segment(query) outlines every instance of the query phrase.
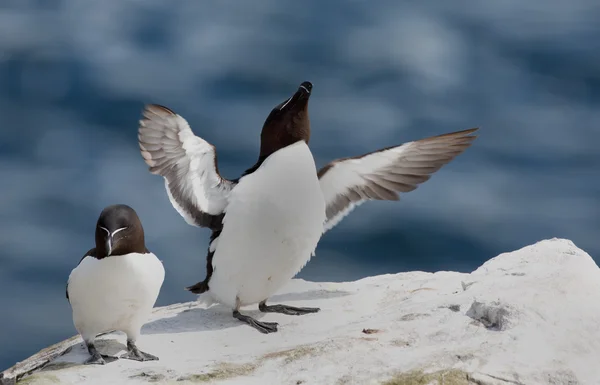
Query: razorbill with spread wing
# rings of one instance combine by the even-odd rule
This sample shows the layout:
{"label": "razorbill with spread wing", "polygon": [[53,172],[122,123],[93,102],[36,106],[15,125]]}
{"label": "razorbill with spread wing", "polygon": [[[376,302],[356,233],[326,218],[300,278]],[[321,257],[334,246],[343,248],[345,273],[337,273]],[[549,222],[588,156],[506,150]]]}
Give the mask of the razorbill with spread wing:
{"label": "razorbill with spread wing", "polygon": [[319,308],[301,308],[283,305],[266,305],[267,299],[297,274],[310,259],[323,233],[330,229],[354,208],[367,200],[398,200],[398,192],[410,192],[427,179],[436,171],[470,146],[475,137],[471,135],[477,128],[419,140],[354,157],[335,160],[318,171],[308,145],[310,134],[308,103],[312,90],[311,82],[303,82],[295,93],[273,109],[262,127],[259,160],[238,179],[229,181],[219,174],[215,147],[193,133],[186,120],[166,107],[152,104],[145,107],[138,131],[141,153],[151,173],[164,177],[167,194],[173,206],[189,224],[212,229],[207,258],[206,279],[186,289],[198,294],[208,292],[214,300],[232,308],[234,317],[265,333],[277,332],[277,323],[261,322],[239,312],[241,306],[258,303],[260,311],[297,315],[318,312]]}
{"label": "razorbill with spread wing", "polygon": [[142,224],[135,211],[129,206],[120,204],[106,207],[100,214],[95,230],[95,247],[88,251],[72,271],[69,277],[66,290],[66,296],[72,308],[74,325],[82,337],[91,356],[85,364],[103,364],[114,361],[117,357],[101,355],[94,345],[94,340],[99,333],[115,330],[127,333],[127,346],[128,352],[120,357],[139,361],[158,360],[157,357],[139,350],[136,344],[142,326],[146,321],[156,301],[165,276],[165,270],[160,260],[146,248]]}

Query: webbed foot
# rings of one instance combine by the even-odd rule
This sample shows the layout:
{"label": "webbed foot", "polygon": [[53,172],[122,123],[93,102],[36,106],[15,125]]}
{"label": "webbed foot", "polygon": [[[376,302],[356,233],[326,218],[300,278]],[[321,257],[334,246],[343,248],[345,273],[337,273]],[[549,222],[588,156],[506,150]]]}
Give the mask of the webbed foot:
{"label": "webbed foot", "polygon": [[296,307],[285,305],[280,304],[272,305],[266,305],[266,301],[262,301],[264,302],[259,303],[259,310],[262,312],[268,312],[279,313],[289,315],[302,315],[319,312],[321,308],[301,307]]}
{"label": "webbed foot", "polygon": [[157,356],[139,350],[133,341],[129,340],[128,339],[127,344],[128,352],[119,357],[123,359],[128,359],[138,361],[149,361],[160,360]]}
{"label": "webbed foot", "polygon": [[260,332],[266,334],[273,333],[278,331],[278,323],[274,322],[262,322],[255,319],[249,316],[241,314],[238,310],[233,310],[233,317],[241,321],[246,323],[254,328]]}

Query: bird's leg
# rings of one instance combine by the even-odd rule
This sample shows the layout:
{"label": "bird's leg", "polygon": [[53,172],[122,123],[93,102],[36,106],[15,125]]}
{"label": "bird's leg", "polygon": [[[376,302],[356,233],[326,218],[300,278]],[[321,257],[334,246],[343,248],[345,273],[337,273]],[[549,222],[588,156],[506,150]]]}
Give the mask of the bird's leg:
{"label": "bird's leg", "polygon": [[157,356],[141,351],[136,345],[133,339],[127,338],[127,346],[128,352],[119,357],[121,358],[133,360],[138,361],[147,361],[160,360]]}
{"label": "bird's leg", "polygon": [[97,350],[95,346],[93,341],[86,341],[86,345],[89,353],[91,357],[85,361],[85,365],[94,364],[102,365],[118,360],[118,357],[111,356],[107,355],[101,355]]}
{"label": "bird's leg", "polygon": [[274,322],[261,322],[249,316],[241,314],[239,311],[240,306],[240,302],[238,298],[236,298],[236,306],[232,313],[233,317],[251,326],[260,332],[265,334],[277,332],[277,328],[278,324]]}
{"label": "bird's leg", "polygon": [[259,303],[259,310],[262,312],[269,312],[280,313],[288,315],[302,315],[319,312],[321,308],[301,307],[296,307],[285,305],[280,304],[272,305],[266,305],[266,299]]}

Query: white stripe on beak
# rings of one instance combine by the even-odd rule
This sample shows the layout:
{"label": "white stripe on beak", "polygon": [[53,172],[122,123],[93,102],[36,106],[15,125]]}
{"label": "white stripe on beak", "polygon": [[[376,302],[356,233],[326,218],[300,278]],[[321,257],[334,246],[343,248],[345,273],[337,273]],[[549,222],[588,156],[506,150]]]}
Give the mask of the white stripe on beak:
{"label": "white stripe on beak", "polygon": [[107,252],[107,256],[110,256],[112,252],[112,243],[114,235],[121,231],[126,229],[128,227],[123,227],[116,230],[111,233],[110,232],[107,228],[100,226],[99,227],[103,230],[107,232],[108,238],[107,236],[105,247]]}

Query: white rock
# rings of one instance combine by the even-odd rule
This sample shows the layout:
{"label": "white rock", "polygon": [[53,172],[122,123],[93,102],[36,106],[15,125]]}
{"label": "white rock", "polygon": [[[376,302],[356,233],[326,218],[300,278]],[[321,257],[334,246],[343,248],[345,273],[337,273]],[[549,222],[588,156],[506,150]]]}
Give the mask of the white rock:
{"label": "white rock", "polygon": [[[156,309],[152,321],[144,326],[138,347],[161,357],[159,362],[139,362],[120,360],[105,366],[72,366],[56,370],[52,365],[69,362],[82,363],[88,355],[80,343],[45,370],[28,377],[28,384],[76,384],[85,385],[165,383],[182,384],[214,381],[219,384],[380,384],[395,378],[391,384],[600,384],[600,270],[591,257],[568,240],[550,239],[491,259],[470,274],[451,272],[413,272],[378,276],[347,283],[314,283],[294,279],[271,303],[322,307],[321,313],[301,316],[259,313],[257,309],[249,308],[245,312],[263,320],[280,322],[279,333],[264,335],[232,318],[229,310],[219,305],[208,307],[195,301]],[[110,334],[99,338],[107,341],[98,350],[111,354],[124,352],[124,335]],[[365,333],[362,329],[375,329],[373,333]]]}

